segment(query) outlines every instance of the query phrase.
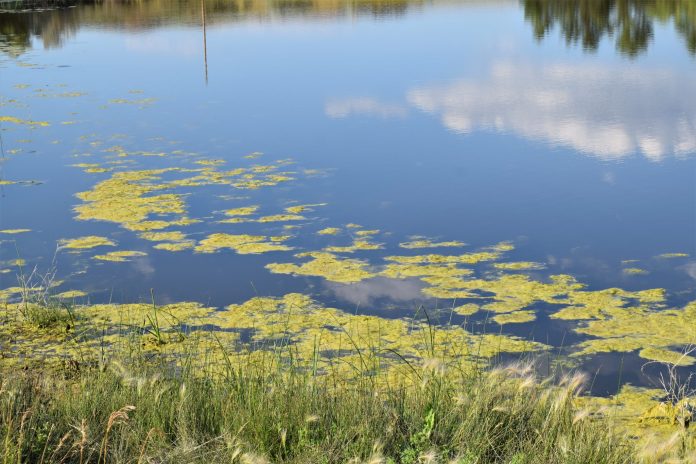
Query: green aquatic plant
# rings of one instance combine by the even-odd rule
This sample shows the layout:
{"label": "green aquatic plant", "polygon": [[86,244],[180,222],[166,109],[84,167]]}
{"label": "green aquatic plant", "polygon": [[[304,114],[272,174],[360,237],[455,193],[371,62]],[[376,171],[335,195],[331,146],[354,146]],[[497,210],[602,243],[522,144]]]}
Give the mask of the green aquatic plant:
{"label": "green aquatic plant", "polygon": [[633,268],[623,268],[622,272],[627,275],[646,275],[650,273],[647,270],[639,268],[631,267]]}
{"label": "green aquatic plant", "polygon": [[318,231],[317,230],[317,234],[322,235],[336,235],[340,233],[342,229],[334,227],[328,227],[330,228],[325,228]]}
{"label": "green aquatic plant", "polygon": [[368,239],[362,238],[360,239],[355,239],[350,245],[344,246],[330,246],[326,247],[323,251],[334,253],[352,253],[358,251],[378,250],[384,248],[384,244],[370,242]]}
{"label": "green aquatic plant", "polygon": [[546,266],[542,263],[530,262],[508,262],[506,263],[494,263],[493,266],[494,268],[502,270],[517,270],[521,271],[536,270],[540,270],[545,269]]}
{"label": "green aquatic plant", "polygon": [[115,251],[104,254],[98,255],[93,256],[92,258],[98,260],[104,261],[121,262],[125,262],[130,260],[128,258],[147,256],[147,252],[123,250],[121,251]]}
{"label": "green aquatic plant", "polygon": [[659,306],[651,307],[644,304],[633,305],[626,302],[609,307],[605,307],[600,311],[584,314],[574,314],[565,310],[552,316],[567,319],[587,319],[575,331],[594,337],[578,344],[575,356],[579,356],[607,352],[628,352],[637,351],[643,359],[665,362],[673,362],[678,356],[682,365],[692,365],[696,359],[690,356],[681,357],[679,353],[680,347],[696,344],[696,334],[693,330],[692,322],[696,316],[696,301],[678,309],[665,309]]}
{"label": "green aquatic plant", "polygon": [[285,208],[285,211],[290,214],[300,214],[307,211],[313,211],[317,207],[326,206],[328,203],[318,203],[314,204],[306,204],[290,206]]}
{"label": "green aquatic plant", "polygon": [[61,239],[58,243],[61,248],[74,249],[78,250],[83,249],[90,249],[102,246],[116,246],[116,242],[105,237],[97,236],[85,236],[72,239]]}
{"label": "green aquatic plant", "polygon": [[177,242],[185,240],[186,236],[183,232],[179,231],[167,231],[165,232],[144,232],[139,234],[139,237],[149,241],[164,241]]}
{"label": "green aquatic plant", "polygon": [[42,127],[46,127],[50,125],[47,121],[40,121],[26,120],[14,117],[8,116],[0,116],[0,122],[8,122],[21,125],[36,126]]}
{"label": "green aquatic plant", "polygon": [[687,253],[664,253],[657,256],[659,258],[667,259],[672,258],[683,258],[691,256]]}
{"label": "green aquatic plant", "polygon": [[341,258],[332,253],[326,252],[307,252],[294,255],[299,258],[310,258],[310,260],[302,264],[284,263],[272,263],[265,266],[271,273],[322,277],[330,281],[342,283],[352,283],[361,281],[377,275],[369,270],[369,266],[365,261],[354,259]]}
{"label": "green aquatic plant", "polygon": [[5,230],[0,230],[0,234],[17,234],[26,233],[31,231],[31,229],[3,229]]}
{"label": "green aquatic plant", "polygon": [[282,243],[290,237],[284,236],[279,236],[271,237],[256,235],[247,235],[243,234],[237,235],[222,233],[215,233],[200,241],[195,247],[195,251],[201,253],[213,253],[223,249],[230,249],[235,251],[240,254],[253,254],[264,253],[274,251],[288,251],[293,249]]}
{"label": "green aquatic plant", "polygon": [[229,216],[248,216],[253,214],[260,208],[257,204],[253,206],[241,207],[228,210],[225,211],[225,214]]}
{"label": "green aquatic plant", "polygon": [[184,240],[186,241],[174,242],[164,242],[153,245],[153,248],[161,250],[176,252],[194,248],[196,244],[194,240]]}
{"label": "green aquatic plant", "polygon": [[462,247],[466,245],[465,243],[458,241],[453,241],[435,242],[429,239],[422,237],[412,237],[411,241],[401,243],[398,245],[402,248],[409,249],[433,248],[450,247]]}

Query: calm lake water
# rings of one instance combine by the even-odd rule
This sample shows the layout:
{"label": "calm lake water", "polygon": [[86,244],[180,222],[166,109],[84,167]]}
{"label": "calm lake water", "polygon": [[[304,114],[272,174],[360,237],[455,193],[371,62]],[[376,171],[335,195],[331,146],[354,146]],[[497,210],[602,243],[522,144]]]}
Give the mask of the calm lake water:
{"label": "calm lake water", "polygon": [[[666,306],[679,308],[696,298],[696,15],[686,2],[659,9],[650,2],[631,2],[622,14],[605,6],[614,2],[492,1],[212,1],[151,1],[123,4],[110,2],[51,11],[0,14],[0,133],[2,140],[0,230],[31,229],[0,237],[0,289],[17,285],[15,258],[44,273],[54,266],[63,290],[84,290],[91,302],[147,300],[153,288],[158,302],[197,301],[216,306],[242,302],[257,295],[279,296],[291,292],[307,293],[333,307],[394,317],[413,314],[420,304],[448,307],[454,302],[427,297],[421,279],[375,276],[349,284],[318,276],[270,272],[269,263],[303,263],[296,253],[349,245],[362,237],[375,247],[336,254],[377,266],[389,255],[470,253],[506,241],[515,246],[505,254],[504,262],[533,261],[545,267],[525,273],[542,282],[550,275],[569,274],[593,290],[617,287],[630,291],[666,288]],[[157,174],[167,180],[245,167],[270,184],[255,188],[230,180],[153,191],[150,195],[179,193],[186,213],[147,216],[149,220],[184,216],[199,221],[156,231],[182,231],[195,247],[213,233],[283,236],[288,250],[246,254],[231,249],[170,251],[153,247],[163,240],[147,240],[128,218],[80,217],[78,192],[88,192],[121,171],[184,168]],[[573,331],[582,322],[550,318],[552,304],[538,303],[531,323],[474,324],[472,330],[490,330],[534,339],[569,352],[588,336]],[[640,368],[646,361],[633,351],[583,356],[582,366],[597,376],[598,392],[614,390],[618,379],[645,384]],[[57,248],[61,240],[86,236],[106,237],[119,245],[82,250]],[[399,246],[415,237],[467,243],[463,248],[413,250]],[[92,256],[120,250],[142,252],[121,262],[95,260]],[[229,209],[259,206],[248,215],[225,214]],[[491,316],[483,310],[470,319],[478,322]],[[219,222],[230,218],[259,220],[264,222]],[[337,234],[317,234],[321,229],[341,228]],[[473,266],[482,277],[494,272]],[[128,187],[114,197],[129,197]],[[266,172],[285,173],[269,179]]]}

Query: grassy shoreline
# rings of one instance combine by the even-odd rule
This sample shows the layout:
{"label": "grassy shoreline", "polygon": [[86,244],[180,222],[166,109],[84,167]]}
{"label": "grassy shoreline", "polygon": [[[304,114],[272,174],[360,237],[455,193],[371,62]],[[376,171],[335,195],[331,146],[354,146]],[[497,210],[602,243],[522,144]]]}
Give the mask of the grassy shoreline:
{"label": "grassy shoreline", "polygon": [[0,435],[3,463],[174,462],[400,463],[439,462],[472,463],[500,462],[520,464],[545,462],[582,463],[635,463],[632,445],[603,420],[589,420],[574,403],[583,379],[571,376],[555,386],[536,381],[529,367],[518,366],[484,371],[458,378],[437,374],[437,366],[423,366],[432,373],[418,385],[397,385],[375,390],[368,382],[336,386],[334,379],[277,369],[242,368],[229,372],[227,376],[214,378],[185,371],[165,371],[132,360],[86,369],[68,365],[62,371],[24,371],[0,374]]}
{"label": "grassy shoreline", "polygon": [[[375,325],[379,319],[356,315],[345,316],[312,303],[308,297],[292,294],[279,298],[257,298],[226,309],[234,319],[219,318],[220,313],[190,302],[160,306],[153,303],[130,305],[76,305],[48,295],[50,282],[34,287],[23,284],[19,302],[5,302],[0,318],[0,457],[2,464],[39,463],[175,463],[179,462],[415,464],[420,463],[573,463],[694,462],[696,435],[675,421],[690,413],[690,392],[682,391],[671,401],[658,399],[666,392],[627,391],[623,399],[600,399],[581,395],[585,380],[580,374],[540,379],[531,363],[496,367],[497,357],[485,343],[500,344],[501,338],[475,338],[480,345],[458,350],[456,344],[472,340],[451,338],[452,327],[432,325],[426,312],[426,321],[410,321],[408,332],[395,332],[397,338],[414,337],[413,345],[401,342],[401,352],[384,344],[389,325]],[[250,347],[238,329],[249,325],[244,315],[253,316],[253,329],[265,335]],[[192,329],[183,317],[197,315],[189,320],[203,329],[210,322],[226,323],[219,330]],[[335,341],[340,334],[344,342],[320,344],[321,336]],[[314,331],[298,337],[295,331],[314,327]],[[643,439],[652,434],[658,442]]]}

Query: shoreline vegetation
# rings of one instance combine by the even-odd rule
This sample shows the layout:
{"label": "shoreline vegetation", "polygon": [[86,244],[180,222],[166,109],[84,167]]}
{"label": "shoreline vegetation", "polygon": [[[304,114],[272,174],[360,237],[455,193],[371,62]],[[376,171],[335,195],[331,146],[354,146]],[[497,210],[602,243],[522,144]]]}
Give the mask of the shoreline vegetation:
{"label": "shoreline vegetation", "polygon": [[[311,357],[305,357],[287,329],[268,337],[267,346],[242,349],[243,333],[227,338],[170,321],[176,310],[151,304],[144,313],[119,316],[119,324],[90,320],[90,308],[41,294],[38,286],[24,286],[21,301],[3,304],[0,339],[4,359],[0,363],[0,454],[3,463],[164,463],[173,462],[292,463],[526,463],[576,463],[693,462],[696,450],[693,431],[688,429],[692,413],[689,392],[673,378],[665,386],[664,397],[639,418],[643,430],[628,429],[624,414],[641,402],[639,390],[629,390],[622,399],[591,398],[582,394],[588,379],[576,372],[540,379],[532,362],[496,366],[495,357],[484,363],[471,363],[471,356],[455,358],[434,341],[441,329],[428,323],[422,328],[424,339],[420,358],[379,351],[380,347],[363,341],[375,327],[345,332],[349,341],[340,354],[349,368],[327,368],[333,356],[317,344]],[[404,368],[397,372],[383,367],[380,360],[387,355]],[[32,343],[43,348],[11,357]]]}

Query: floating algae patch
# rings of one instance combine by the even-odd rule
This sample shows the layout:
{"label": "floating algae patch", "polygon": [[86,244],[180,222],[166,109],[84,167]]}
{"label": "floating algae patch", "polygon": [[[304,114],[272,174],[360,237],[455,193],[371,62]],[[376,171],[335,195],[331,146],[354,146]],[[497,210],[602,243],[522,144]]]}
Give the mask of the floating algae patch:
{"label": "floating algae patch", "polygon": [[354,232],[354,235],[361,237],[367,237],[379,234],[381,230],[375,229],[371,230],[361,230]]}
{"label": "floating algae patch", "polygon": [[354,240],[352,244],[347,246],[328,246],[323,250],[331,253],[352,253],[358,251],[362,251],[383,249],[383,244],[370,242],[369,240],[363,238]]}
{"label": "floating algae patch", "polygon": [[129,261],[128,257],[129,258],[146,256],[148,254],[140,251],[134,251],[125,250],[121,251],[117,251],[111,252],[105,254],[93,256],[93,259],[104,261],[120,262],[124,262]]}
{"label": "floating algae patch", "polygon": [[298,214],[302,213],[306,211],[313,211],[313,208],[328,205],[325,203],[319,203],[315,204],[308,204],[291,206],[284,209],[286,212],[292,214]]}
{"label": "floating algae patch", "polygon": [[51,125],[45,121],[40,121],[26,120],[14,117],[8,116],[0,116],[0,122],[7,122],[22,125],[45,127]]}
{"label": "floating algae patch", "polygon": [[623,268],[622,272],[627,275],[646,275],[650,273],[646,270],[641,268],[631,267],[633,268]]}
{"label": "floating algae patch", "polygon": [[262,223],[273,222],[282,222],[295,221],[306,220],[307,218],[301,215],[295,214],[275,214],[277,215],[272,215],[261,217],[256,221]]}
{"label": "floating algae patch", "polygon": [[574,330],[580,333],[594,337],[577,345],[578,351],[573,355],[578,356],[608,352],[630,352],[639,350],[638,355],[647,360],[665,362],[679,361],[683,365],[693,364],[695,360],[691,357],[682,357],[683,348],[696,344],[696,332],[693,327],[696,316],[696,302],[692,302],[680,309],[665,309],[638,302],[637,304],[615,304],[602,310],[589,314],[574,314],[566,310],[560,311],[560,317],[566,319],[590,319]]}
{"label": "floating algae patch", "polygon": [[433,254],[406,256],[387,256],[385,260],[402,264],[443,264],[447,263],[476,264],[481,262],[497,260],[501,257],[501,253],[497,251],[481,251],[483,252],[468,253],[457,255],[449,255]]}
{"label": "floating algae patch", "polygon": [[476,313],[480,310],[480,306],[476,304],[472,303],[467,303],[467,304],[456,306],[451,310],[455,313],[464,316],[468,316],[472,315]]}
{"label": "floating algae patch", "polygon": [[426,264],[396,264],[392,263],[385,266],[380,275],[388,278],[399,279],[413,277],[428,278],[432,278],[431,282],[438,282],[445,286],[448,281],[456,279],[456,287],[459,283],[461,278],[473,274],[473,270],[460,268],[453,264],[438,265]]}
{"label": "floating algae patch", "polygon": [[0,230],[0,234],[19,234],[29,232],[32,230],[30,229],[3,229],[5,230]]}
{"label": "floating algae patch", "polygon": [[678,258],[685,258],[691,256],[687,253],[665,253],[658,255],[657,258],[665,259]]}
{"label": "floating algae patch", "polygon": [[536,318],[535,312],[530,310],[526,310],[522,311],[518,311],[510,313],[498,314],[491,318],[498,324],[501,325],[513,323],[524,323],[534,321]]}
{"label": "floating algae patch", "polygon": [[340,258],[334,254],[326,252],[307,252],[294,255],[299,258],[310,258],[310,260],[302,264],[284,263],[272,263],[265,266],[273,273],[309,276],[322,277],[329,281],[343,283],[352,283],[361,281],[375,276],[375,274],[369,270],[369,266],[367,262],[361,260]]}
{"label": "floating algae patch", "polygon": [[153,98],[133,99],[128,99],[121,98],[117,99],[110,99],[107,103],[114,104],[125,104],[142,106],[151,105],[157,100]]}
{"label": "floating algae patch", "polygon": [[167,231],[165,232],[144,232],[138,235],[139,237],[149,241],[166,241],[175,242],[182,241],[187,237],[184,233],[180,231]]}
{"label": "floating algae patch", "polygon": [[189,240],[184,241],[176,242],[165,242],[159,243],[154,245],[153,248],[163,250],[175,252],[182,251],[189,249],[193,249],[195,246],[195,241]]}
{"label": "floating algae patch", "polygon": [[89,173],[102,173],[109,172],[113,170],[113,168],[104,167],[97,163],[78,163],[76,164],[72,164],[71,167],[77,167],[83,169],[84,172]]}
{"label": "floating algae patch", "polygon": [[[687,397],[672,401],[665,398],[666,392],[661,389],[653,389],[624,385],[618,393],[611,397],[603,397],[583,396],[576,399],[577,406],[583,410],[590,417],[606,417],[618,430],[637,440],[638,449],[643,451],[650,462],[685,462],[680,455],[682,445],[688,443],[693,447],[696,443],[696,429],[683,426],[693,419],[693,412],[696,407],[696,399]],[[658,449],[661,455],[660,459],[655,461]]]}
{"label": "floating algae patch", "polygon": [[465,243],[458,241],[453,241],[435,242],[429,239],[420,237],[413,237],[413,240],[407,242],[399,243],[400,248],[411,249],[435,248],[452,247],[462,247],[466,245]]}
{"label": "floating algae patch", "polygon": [[168,188],[168,184],[157,184],[151,181],[160,180],[160,175],[172,169],[158,169],[156,170],[147,170],[120,172],[114,173],[112,177],[97,184],[92,190],[76,194],[84,203],[75,207],[78,220],[97,220],[118,223],[127,229],[139,230],[139,223],[145,222],[150,215],[185,214],[185,206],[182,196],[178,194],[152,194]]}
{"label": "floating algae patch", "polygon": [[494,263],[493,267],[500,270],[515,270],[519,271],[540,270],[545,269],[546,266],[544,264],[535,262],[509,262],[507,263]]}
{"label": "floating algae patch", "polygon": [[24,288],[20,287],[10,287],[5,289],[0,290],[0,302],[5,302],[12,298],[20,295],[24,292]]}
{"label": "floating algae patch", "polygon": [[228,216],[248,216],[254,214],[260,208],[257,204],[253,206],[241,207],[227,210],[223,213]]}
{"label": "floating algae patch", "polygon": [[[293,355],[301,363],[313,362],[320,372],[341,372],[348,376],[366,374],[377,368],[403,374],[409,371],[405,358],[414,361],[432,358],[434,353],[441,358],[444,365],[455,364],[458,368],[479,366],[479,360],[487,360],[502,352],[518,353],[546,348],[542,344],[499,335],[474,335],[459,326],[444,326],[432,331],[424,324],[408,319],[384,319],[376,316],[358,315],[323,306],[304,294],[288,294],[280,298],[254,298],[243,303],[229,306],[223,311],[214,313],[204,322],[225,329],[252,329],[251,341],[263,346],[263,342],[281,338],[292,346]],[[273,343],[267,343],[268,349],[273,349]]]}
{"label": "floating algae patch", "polygon": [[332,227],[328,227],[317,231],[317,234],[322,235],[335,235],[340,234],[341,230],[340,228]]}
{"label": "floating algae patch", "polygon": [[68,290],[70,291],[65,291],[54,295],[55,298],[64,299],[71,299],[83,297],[87,296],[87,293],[83,291],[77,290]]}
{"label": "floating algae patch", "polygon": [[58,240],[59,245],[61,248],[74,249],[90,249],[101,246],[116,246],[115,242],[105,237],[99,236],[85,236],[80,238]]}
{"label": "floating algae patch", "polygon": [[272,237],[241,234],[243,235],[235,235],[223,233],[215,233],[200,241],[194,251],[201,253],[213,253],[223,249],[231,249],[240,254],[255,254],[276,251],[288,251],[293,249],[288,246],[281,243],[290,237],[285,236],[277,237]]}

